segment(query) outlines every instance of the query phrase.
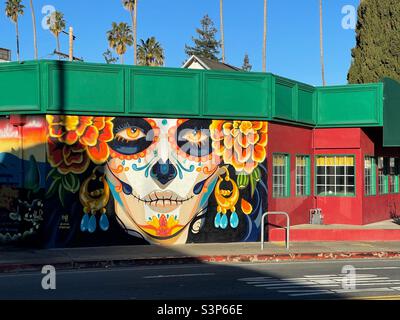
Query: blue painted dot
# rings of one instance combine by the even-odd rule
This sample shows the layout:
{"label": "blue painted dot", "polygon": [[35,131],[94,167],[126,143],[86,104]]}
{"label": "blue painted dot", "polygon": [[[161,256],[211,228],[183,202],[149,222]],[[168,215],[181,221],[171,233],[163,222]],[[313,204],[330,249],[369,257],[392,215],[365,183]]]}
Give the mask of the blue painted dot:
{"label": "blue painted dot", "polygon": [[164,119],[162,122],[162,125],[166,126],[168,123],[168,121]]}

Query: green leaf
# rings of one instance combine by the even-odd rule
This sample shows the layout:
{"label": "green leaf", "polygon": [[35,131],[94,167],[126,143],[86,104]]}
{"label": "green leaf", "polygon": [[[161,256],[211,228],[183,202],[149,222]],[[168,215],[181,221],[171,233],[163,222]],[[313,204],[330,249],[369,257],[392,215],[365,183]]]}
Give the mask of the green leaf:
{"label": "green leaf", "polygon": [[258,167],[254,169],[252,173],[252,176],[256,182],[262,181],[261,180],[261,171]]}
{"label": "green leaf", "polygon": [[80,187],[80,181],[76,175],[70,173],[62,178],[62,183],[65,189],[66,190],[70,192],[75,194],[79,189]]}
{"label": "green leaf", "polygon": [[65,197],[66,193],[62,183],[60,183],[59,186],[58,190],[59,198],[60,201],[63,207],[65,207]]}
{"label": "green leaf", "polygon": [[237,177],[237,182],[239,189],[243,190],[244,189],[248,187],[250,180],[250,176],[245,173],[240,173]]}
{"label": "green leaf", "polygon": [[58,180],[54,180],[47,192],[46,195],[46,199],[53,197],[58,190],[59,186],[61,182],[61,181],[59,178]]}
{"label": "green leaf", "polygon": [[58,172],[57,168],[53,168],[49,173],[47,176],[46,180],[49,180],[51,177],[53,180],[57,180],[62,178],[61,174]]}
{"label": "green leaf", "polygon": [[252,174],[250,178],[251,193],[251,197],[253,197],[256,189],[257,182]]}

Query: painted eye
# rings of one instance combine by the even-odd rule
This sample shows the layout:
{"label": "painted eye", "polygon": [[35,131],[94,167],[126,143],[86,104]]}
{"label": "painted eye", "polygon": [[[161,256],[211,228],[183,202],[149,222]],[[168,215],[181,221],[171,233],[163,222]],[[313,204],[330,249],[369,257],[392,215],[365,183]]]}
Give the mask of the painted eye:
{"label": "painted eye", "polygon": [[136,141],[146,136],[143,132],[143,131],[136,127],[129,127],[131,128],[127,128],[118,132],[115,137],[118,141],[125,141],[127,142]]}
{"label": "painted eye", "polygon": [[189,142],[196,145],[200,145],[205,142],[208,138],[208,135],[207,135],[200,130],[194,130],[184,134],[183,138]]}

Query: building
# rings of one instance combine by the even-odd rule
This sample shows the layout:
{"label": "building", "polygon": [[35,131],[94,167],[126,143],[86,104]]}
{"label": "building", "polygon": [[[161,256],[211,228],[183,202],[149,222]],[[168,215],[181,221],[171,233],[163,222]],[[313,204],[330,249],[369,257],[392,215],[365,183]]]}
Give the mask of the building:
{"label": "building", "polygon": [[0,63],[3,62],[10,62],[11,60],[11,51],[7,49],[1,48],[0,49]]}
{"label": "building", "polygon": [[240,68],[230,65],[226,63],[216,61],[202,57],[199,57],[195,55],[193,55],[183,64],[182,68],[198,70],[212,70],[233,71],[240,71]]}
{"label": "building", "polygon": [[[261,215],[267,211],[284,211],[290,214],[293,240],[400,240],[400,231],[394,227],[370,227],[371,223],[386,221],[399,214],[400,202],[399,176],[400,172],[400,84],[388,78],[379,83],[326,87],[315,87],[271,74],[216,70],[155,68],[54,61],[44,60],[22,64],[11,63],[0,66],[0,82],[2,90],[0,97],[0,242],[25,241],[48,247],[154,243],[168,245],[179,243],[260,241]],[[279,240],[282,236],[281,229],[272,227],[283,225],[283,217],[269,218],[269,240]]]}

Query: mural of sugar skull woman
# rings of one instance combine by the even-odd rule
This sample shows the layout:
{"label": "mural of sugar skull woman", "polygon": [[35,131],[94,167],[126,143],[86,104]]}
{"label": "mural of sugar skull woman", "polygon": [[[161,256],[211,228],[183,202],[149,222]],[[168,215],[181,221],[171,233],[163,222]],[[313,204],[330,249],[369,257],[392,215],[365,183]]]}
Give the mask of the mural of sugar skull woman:
{"label": "mural of sugar skull woman", "polygon": [[[49,176],[52,180],[49,196],[59,195],[61,202],[64,195],[70,193],[78,195],[83,208],[80,228],[82,232],[92,233],[109,230],[109,219],[116,219],[125,232],[135,237],[144,238],[148,243],[167,244],[214,241],[255,241],[259,235],[261,213],[266,209],[266,170],[265,166],[268,128],[267,122],[184,119],[163,119],[124,117],[47,116],[49,131],[49,161],[53,169]],[[106,209],[108,202],[112,202],[112,210]]]}

